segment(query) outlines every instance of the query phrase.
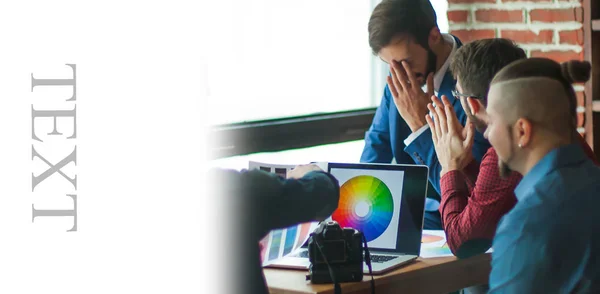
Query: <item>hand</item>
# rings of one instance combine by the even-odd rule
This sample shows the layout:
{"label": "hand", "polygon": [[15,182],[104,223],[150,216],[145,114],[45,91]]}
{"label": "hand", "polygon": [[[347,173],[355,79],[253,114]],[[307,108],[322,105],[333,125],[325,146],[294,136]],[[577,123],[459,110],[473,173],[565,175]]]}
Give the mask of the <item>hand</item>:
{"label": "hand", "polygon": [[425,118],[431,129],[432,137],[438,160],[442,168],[441,176],[452,170],[463,170],[473,159],[472,152],[472,148],[474,140],[474,126],[468,119],[465,128],[463,128],[457,118],[452,106],[446,96],[442,96],[443,105],[434,95],[431,99],[436,106],[435,109],[432,104],[428,104],[428,108],[433,115],[433,119],[427,114]]}
{"label": "hand", "polygon": [[427,123],[423,116],[427,113],[427,105],[431,96],[434,95],[433,80],[433,74],[430,73],[427,79],[427,93],[423,92],[414,74],[406,61],[402,61],[401,65],[396,62],[392,62],[390,69],[392,75],[387,77],[387,82],[395,103],[400,115],[408,125],[413,133],[422,127]]}
{"label": "hand", "polygon": [[287,173],[287,178],[299,179],[303,177],[308,173],[312,171],[321,171],[323,170],[316,165],[312,164],[308,164],[306,165],[299,165]]}

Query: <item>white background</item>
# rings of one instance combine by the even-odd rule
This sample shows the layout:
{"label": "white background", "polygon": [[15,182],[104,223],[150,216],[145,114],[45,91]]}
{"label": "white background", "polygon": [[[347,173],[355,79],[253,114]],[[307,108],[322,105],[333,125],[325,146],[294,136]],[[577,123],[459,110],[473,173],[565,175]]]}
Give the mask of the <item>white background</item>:
{"label": "white background", "polygon": [[340,186],[342,185],[352,178],[362,175],[372,176],[382,181],[388,188],[392,194],[394,207],[392,218],[388,227],[379,237],[369,242],[369,247],[374,248],[395,249],[396,247],[399,221],[399,214],[401,205],[404,171],[369,170],[355,169],[336,169],[332,168],[330,172],[338,179]]}
{"label": "white background", "polygon": [[[203,191],[204,127],[203,58],[207,40],[204,33],[207,9],[192,1],[3,1],[0,5],[0,133],[1,139],[0,153],[0,293],[222,293],[217,277],[219,252],[215,250],[225,241],[212,227],[221,227],[217,199],[208,199]],[[70,209],[73,205],[64,194],[74,192],[61,176],[54,174],[31,193],[31,175],[43,172],[48,166],[31,158],[31,108],[72,109],[73,102],[64,102],[72,93],[69,88],[37,89],[31,92],[31,73],[37,78],[69,78],[72,74],[65,63],[77,63],[77,167],[72,164],[64,169],[65,173],[78,176],[78,231],[66,233],[72,224],[72,218],[39,218],[31,223],[31,204],[35,203],[37,209]],[[52,146],[36,145],[36,149],[54,164],[72,151],[72,141],[63,148],[64,136],[48,140],[44,126],[52,121],[39,119],[38,136]],[[70,136],[72,121],[58,119],[58,129]]]}

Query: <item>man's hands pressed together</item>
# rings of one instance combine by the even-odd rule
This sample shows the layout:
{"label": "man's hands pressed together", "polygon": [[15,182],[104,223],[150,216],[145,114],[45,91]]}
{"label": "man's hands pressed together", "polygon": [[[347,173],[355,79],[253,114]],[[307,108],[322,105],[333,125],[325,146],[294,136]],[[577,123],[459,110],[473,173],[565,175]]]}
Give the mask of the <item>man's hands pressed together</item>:
{"label": "man's hands pressed together", "polygon": [[390,67],[391,75],[387,77],[387,82],[395,103],[400,115],[408,125],[413,133],[427,124],[424,115],[428,112],[427,105],[431,96],[434,95],[434,85],[432,72],[427,78],[427,94],[423,91],[415,75],[406,61],[398,62],[393,61]]}
{"label": "man's hands pressed together", "polygon": [[431,129],[432,137],[439,163],[442,167],[441,176],[450,171],[455,170],[463,170],[473,159],[472,150],[474,139],[474,126],[468,119],[465,127],[463,127],[458,120],[452,106],[444,94],[441,102],[434,96],[430,99],[438,107],[434,107],[430,102],[427,106],[433,116],[433,120],[428,114],[424,117]]}

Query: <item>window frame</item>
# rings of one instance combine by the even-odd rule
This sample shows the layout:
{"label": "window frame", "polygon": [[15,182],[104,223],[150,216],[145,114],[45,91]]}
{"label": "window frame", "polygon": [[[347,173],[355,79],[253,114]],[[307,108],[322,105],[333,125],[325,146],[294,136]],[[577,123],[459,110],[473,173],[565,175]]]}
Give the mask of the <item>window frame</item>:
{"label": "window frame", "polygon": [[365,133],[372,124],[377,107],[366,108],[332,113],[323,113],[274,119],[219,125],[210,128],[208,134],[208,160],[241,155],[245,155],[260,152],[271,152],[317,146],[321,145],[346,142],[364,139]]}

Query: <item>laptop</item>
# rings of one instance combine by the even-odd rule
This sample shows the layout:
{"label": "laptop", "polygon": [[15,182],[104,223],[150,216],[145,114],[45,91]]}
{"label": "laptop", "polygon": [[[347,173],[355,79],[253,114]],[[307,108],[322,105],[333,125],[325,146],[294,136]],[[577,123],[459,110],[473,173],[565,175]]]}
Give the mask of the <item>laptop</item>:
{"label": "laptop", "polygon": [[[425,204],[428,182],[428,166],[418,165],[334,163],[316,163],[324,170],[332,174],[338,181],[340,185],[340,197],[338,208],[326,221],[335,220],[343,227],[349,227],[357,229],[365,235],[371,256],[372,274],[382,274],[415,260],[420,253]],[[296,251],[265,266],[269,267],[295,269],[308,269],[309,264],[307,243]],[[368,267],[363,262],[363,273],[369,273]]]}

